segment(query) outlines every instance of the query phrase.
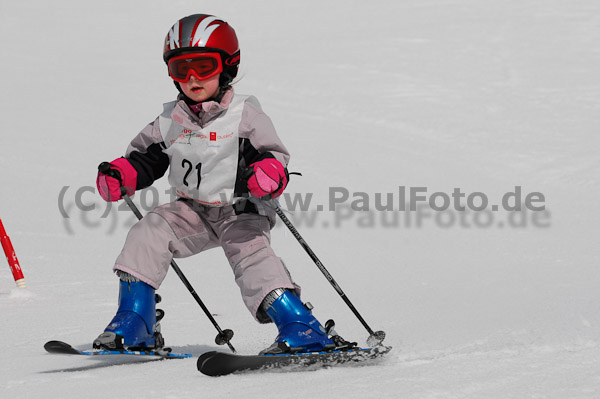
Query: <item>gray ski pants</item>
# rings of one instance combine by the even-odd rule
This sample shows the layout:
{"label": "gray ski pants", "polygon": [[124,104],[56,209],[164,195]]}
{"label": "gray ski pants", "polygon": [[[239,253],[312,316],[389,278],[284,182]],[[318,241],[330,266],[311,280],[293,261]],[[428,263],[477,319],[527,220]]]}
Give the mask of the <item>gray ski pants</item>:
{"label": "gray ski pants", "polygon": [[267,294],[276,288],[288,288],[300,293],[300,287],[295,284],[281,259],[277,257],[270,245],[270,230],[274,224],[274,211],[270,209],[271,215],[263,216],[253,213],[244,213],[236,215],[233,206],[219,207],[206,207],[190,201],[176,201],[156,208],[133,226],[129,232],[123,248],[115,263],[114,270],[120,270],[130,274],[158,289],[167,274],[172,258],[185,258],[215,247],[222,247],[232,269],[244,302],[251,313],[260,323],[270,322],[269,318],[260,309],[260,305]]}

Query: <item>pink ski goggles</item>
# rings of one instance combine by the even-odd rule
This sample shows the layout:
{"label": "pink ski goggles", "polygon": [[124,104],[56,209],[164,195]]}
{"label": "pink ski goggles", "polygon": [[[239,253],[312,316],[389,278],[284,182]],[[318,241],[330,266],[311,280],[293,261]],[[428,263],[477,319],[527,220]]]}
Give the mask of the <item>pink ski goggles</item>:
{"label": "pink ski goggles", "polygon": [[217,53],[192,53],[190,54],[185,54],[171,58],[168,62],[168,71],[173,80],[184,83],[188,81],[192,75],[201,81],[212,77],[222,72],[223,70],[221,59],[221,55]]}

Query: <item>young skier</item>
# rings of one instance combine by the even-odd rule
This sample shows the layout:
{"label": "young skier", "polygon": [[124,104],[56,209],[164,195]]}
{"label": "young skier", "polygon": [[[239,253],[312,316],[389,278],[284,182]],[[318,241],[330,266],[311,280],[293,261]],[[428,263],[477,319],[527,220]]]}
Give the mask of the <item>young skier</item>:
{"label": "young skier", "polygon": [[289,153],[278,137],[270,119],[262,110],[256,97],[236,94],[230,84],[239,71],[240,51],[235,31],[226,21],[211,15],[198,14],[182,18],[173,25],[166,36],[163,54],[169,74],[180,93],[175,101],[165,104],[162,114],[140,132],[130,144],[124,156],[111,162],[111,168],[120,174],[121,181],[104,173],[98,173],[97,186],[103,200],[114,201],[121,199],[120,184],[124,186],[129,194],[149,186],[169,169],[169,182],[176,192],[177,200],[156,208],[132,227],[113,269],[120,278],[118,309],[113,319],[93,343],[94,348],[162,348],[164,344],[157,316],[155,294],[166,275],[172,258],[187,257],[215,247],[222,247],[232,269],[246,306],[259,323],[276,323],[279,333],[274,344],[260,353],[274,353],[323,350],[336,347],[325,330],[299,298],[300,287],[295,284],[285,266],[270,247],[270,229],[275,225],[275,212],[260,199],[279,197],[288,182],[287,166]]}

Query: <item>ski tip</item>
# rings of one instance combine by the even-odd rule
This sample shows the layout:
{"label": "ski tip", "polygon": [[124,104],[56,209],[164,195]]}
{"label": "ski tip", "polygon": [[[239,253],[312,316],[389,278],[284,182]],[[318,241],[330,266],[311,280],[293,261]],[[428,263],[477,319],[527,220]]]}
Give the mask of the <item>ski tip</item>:
{"label": "ski tip", "polygon": [[61,341],[52,340],[44,343],[44,348],[47,352],[52,353],[69,354],[73,354],[80,352],[74,348],[70,345],[66,343]]}
{"label": "ski tip", "polygon": [[55,340],[52,340],[47,342],[43,345],[46,350],[56,348],[58,347],[63,348],[72,348],[71,345],[68,344],[64,342]]}
{"label": "ski tip", "polygon": [[206,362],[210,360],[214,355],[218,353],[217,351],[209,351],[211,352],[202,353],[204,354],[200,355],[197,361],[197,370],[206,375],[215,376],[216,376],[216,374],[210,373],[206,367],[205,366]]}
{"label": "ski tip", "polygon": [[61,341],[51,340],[44,344],[44,347],[45,349],[50,348],[57,344],[58,343],[62,343]]}

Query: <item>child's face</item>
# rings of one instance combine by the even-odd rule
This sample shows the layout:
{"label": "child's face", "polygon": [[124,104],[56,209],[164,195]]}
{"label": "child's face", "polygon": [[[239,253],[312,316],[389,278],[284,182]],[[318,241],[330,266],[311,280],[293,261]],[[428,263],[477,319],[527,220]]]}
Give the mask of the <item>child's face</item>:
{"label": "child's face", "polygon": [[187,82],[180,82],[180,87],[185,95],[194,101],[198,102],[202,102],[216,96],[219,92],[219,80],[220,74],[218,74],[205,80],[200,80],[193,75],[192,74]]}

